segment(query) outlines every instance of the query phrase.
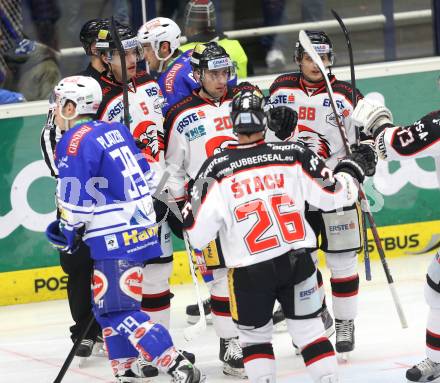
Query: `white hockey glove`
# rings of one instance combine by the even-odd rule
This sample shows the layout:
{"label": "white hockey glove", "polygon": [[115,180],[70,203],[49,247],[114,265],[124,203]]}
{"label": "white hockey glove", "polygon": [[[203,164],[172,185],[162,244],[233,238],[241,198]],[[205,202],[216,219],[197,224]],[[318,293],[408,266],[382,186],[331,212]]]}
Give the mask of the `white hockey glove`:
{"label": "white hockey glove", "polygon": [[375,136],[380,133],[379,128],[386,124],[388,125],[392,125],[393,116],[390,110],[384,106],[370,101],[366,99],[361,99],[358,103],[351,116],[351,125],[362,127],[363,132],[369,136]]}

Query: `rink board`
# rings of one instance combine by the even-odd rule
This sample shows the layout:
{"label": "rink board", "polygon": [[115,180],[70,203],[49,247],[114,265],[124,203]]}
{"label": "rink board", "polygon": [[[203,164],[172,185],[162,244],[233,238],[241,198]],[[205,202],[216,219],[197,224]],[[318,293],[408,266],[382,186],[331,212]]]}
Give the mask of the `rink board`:
{"label": "rink board", "polygon": [[[9,304],[60,298],[65,296],[66,279],[59,267],[59,255],[49,245],[44,235],[45,228],[55,218],[54,203],[55,181],[51,179],[40,152],[39,141],[41,128],[44,123],[47,104],[38,102],[17,106],[0,106],[0,140],[2,144],[0,152],[0,284],[3,288],[0,297],[0,304]],[[415,161],[378,163],[377,174],[366,182],[366,193],[370,200],[376,222],[384,236],[383,243],[389,256],[404,255],[406,251],[414,251],[422,249],[439,234],[435,229],[440,218],[440,200],[439,181],[440,165],[430,157]],[[380,77],[359,79],[358,87],[365,94],[372,91],[381,91],[394,114],[396,123],[406,124],[438,107],[439,92],[437,86],[438,71],[430,68],[428,72],[391,75]],[[184,249],[183,242],[174,238],[174,246],[181,269],[173,276],[173,283],[184,283],[189,281],[186,259],[180,252]],[[423,68],[423,65],[407,64],[411,68]],[[411,83],[411,99],[406,91]]]}
{"label": "rink board", "polygon": [[[11,272],[0,273],[0,286],[2,286],[2,293],[0,297],[0,305],[8,305],[66,298],[66,289],[67,277],[58,266]],[[440,245],[440,221],[430,221],[417,223],[382,227],[378,229],[382,244],[387,258],[406,256],[415,257],[434,252]],[[175,259],[171,281],[171,285],[190,283],[191,279],[186,252],[177,250],[174,255]],[[369,232],[369,244],[370,256],[373,261],[379,261],[379,256],[370,231]],[[320,268],[325,265],[324,256],[320,252],[319,257]],[[364,259],[362,253],[358,261],[360,262]],[[398,280],[398,275],[393,276]]]}

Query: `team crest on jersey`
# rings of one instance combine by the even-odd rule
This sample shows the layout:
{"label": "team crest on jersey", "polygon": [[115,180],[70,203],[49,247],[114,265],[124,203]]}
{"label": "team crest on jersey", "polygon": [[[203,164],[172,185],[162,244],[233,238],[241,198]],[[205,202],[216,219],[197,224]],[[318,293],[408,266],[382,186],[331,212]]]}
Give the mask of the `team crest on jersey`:
{"label": "team crest on jersey", "polygon": [[93,275],[93,281],[92,287],[93,291],[94,301],[97,305],[102,298],[105,294],[108,288],[108,281],[105,275],[100,271],[95,269]]}
{"label": "team crest on jersey", "polygon": [[121,276],[119,282],[120,289],[127,295],[132,298],[140,302],[142,299],[142,280],[143,276],[142,271],[140,267],[134,267],[125,271]]}
{"label": "team crest on jersey", "polygon": [[[333,112],[326,116],[326,123],[333,126],[338,127],[338,125],[337,121],[335,117],[335,115]],[[338,117],[340,122],[343,123],[343,114],[339,114]]]}
{"label": "team crest on jersey", "polygon": [[205,149],[207,157],[209,157],[219,153],[226,149],[228,145],[236,143],[235,139],[229,136],[216,136],[207,141],[205,145]]}
{"label": "team crest on jersey", "polygon": [[159,161],[159,153],[164,150],[164,138],[162,132],[159,132],[155,123],[151,121],[143,121],[137,125],[133,132],[133,137],[137,140],[141,142],[143,147],[142,152],[146,157],[149,162],[154,161]]}
{"label": "team crest on jersey", "polygon": [[325,159],[329,158],[331,153],[329,141],[323,135],[304,125],[298,125],[298,131],[297,140],[302,143],[316,154],[320,156],[321,158]]}

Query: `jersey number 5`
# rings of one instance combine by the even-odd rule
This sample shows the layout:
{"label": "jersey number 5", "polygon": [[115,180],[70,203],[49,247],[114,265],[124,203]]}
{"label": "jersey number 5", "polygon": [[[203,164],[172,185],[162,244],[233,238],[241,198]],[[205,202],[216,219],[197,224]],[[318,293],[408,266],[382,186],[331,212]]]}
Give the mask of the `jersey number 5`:
{"label": "jersey number 5", "polygon": [[[300,212],[291,210],[294,206],[294,201],[286,194],[280,195],[272,195],[269,199],[269,208],[264,200],[259,198],[242,204],[236,207],[234,212],[237,222],[241,222],[248,219],[252,215],[256,216],[257,220],[249,232],[245,235],[244,240],[251,255],[272,249],[280,246],[280,235],[284,242],[291,243],[304,239],[305,231],[302,219]],[[264,234],[274,225],[274,220],[278,226],[277,234],[263,238]]]}

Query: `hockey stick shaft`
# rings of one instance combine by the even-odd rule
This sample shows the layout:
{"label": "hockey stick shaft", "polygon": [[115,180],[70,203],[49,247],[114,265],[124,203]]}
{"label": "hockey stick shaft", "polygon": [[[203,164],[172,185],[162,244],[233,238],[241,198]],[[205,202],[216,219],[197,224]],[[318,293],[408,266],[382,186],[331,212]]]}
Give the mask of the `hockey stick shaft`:
{"label": "hockey stick shaft", "polygon": [[199,283],[197,277],[195,268],[192,257],[192,249],[189,242],[188,234],[184,231],[183,233],[185,246],[188,257],[189,264],[191,275],[194,285],[196,294],[197,304],[199,309],[200,317],[197,323],[191,326],[184,329],[184,336],[187,341],[191,340],[206,329],[206,317],[203,305],[203,301],[201,296]]}
{"label": "hockey stick shaft", "polygon": [[71,349],[58,374],[53,383],[60,383],[64,377],[73,359],[78,348],[95,321],[95,318],[92,312],[89,317],[87,326],[83,330],[75,341]]}
{"label": "hockey stick shaft", "polygon": [[[305,31],[301,30],[299,34],[300,43],[318,67],[323,76],[332,108],[345,148],[348,154],[351,153],[346,132],[339,119],[335,104],[333,91],[324,66],[320,57],[316,52],[312,45],[310,40]],[[394,289],[393,281],[381,242],[378,234],[376,225],[373,217],[366,202],[364,206],[365,206],[367,216],[379,254],[393,299],[403,329],[407,327],[407,322],[399,299]],[[361,199],[367,201],[365,193],[361,184],[359,186],[359,195]]]}
{"label": "hockey stick shaft", "polygon": [[111,34],[116,46],[120,58],[122,75],[123,102],[124,112],[124,123],[130,131],[129,103],[128,100],[128,83],[126,63],[125,56],[125,50],[120,39],[116,26],[116,23],[114,17],[112,17],[111,22]]}
{"label": "hockey stick shaft", "polygon": [[[335,10],[331,9],[332,13],[338,22],[344,34],[349,55],[350,69],[352,92],[352,99],[353,109],[357,106],[356,86],[356,78],[355,73],[353,51],[350,36],[348,31],[342,19]],[[364,262],[365,266],[366,280],[371,281],[371,268],[369,252],[368,247],[368,238],[365,214],[364,210],[362,208],[362,222],[363,242]],[[355,127],[356,138],[356,142],[359,146],[360,138],[359,127]]]}

